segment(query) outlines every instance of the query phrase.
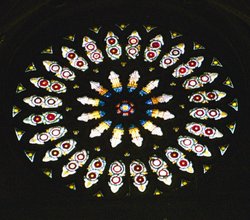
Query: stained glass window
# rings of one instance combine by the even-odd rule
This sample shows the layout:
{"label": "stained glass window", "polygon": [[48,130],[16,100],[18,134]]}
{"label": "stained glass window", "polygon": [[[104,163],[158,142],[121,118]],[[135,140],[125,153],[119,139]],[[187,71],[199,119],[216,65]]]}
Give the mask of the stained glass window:
{"label": "stained glass window", "polygon": [[178,32],[147,25],[137,26],[122,24],[111,27],[92,27],[80,33],[74,33],[57,40],[56,45],[50,45],[31,61],[29,66],[23,71],[23,79],[16,87],[16,101],[12,113],[17,139],[23,147],[24,153],[31,162],[47,176],[73,190],[98,197],[149,194],[159,195],[170,192],[186,185],[197,177],[208,172],[216,161],[225,154],[236,127],[238,101],[234,94],[234,84],[224,70],[223,61],[209,52],[209,45],[204,45]]}

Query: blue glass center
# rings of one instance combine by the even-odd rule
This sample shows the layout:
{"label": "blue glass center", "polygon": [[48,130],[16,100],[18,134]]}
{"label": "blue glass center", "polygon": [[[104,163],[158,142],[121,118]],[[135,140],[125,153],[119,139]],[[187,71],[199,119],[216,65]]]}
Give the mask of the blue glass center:
{"label": "blue glass center", "polygon": [[120,103],[116,105],[117,113],[117,114],[121,114],[123,116],[128,116],[134,113],[134,104],[125,100]]}
{"label": "blue glass center", "polygon": [[131,108],[131,106],[127,103],[123,103],[122,105],[121,103],[120,110],[123,112],[129,112]]}

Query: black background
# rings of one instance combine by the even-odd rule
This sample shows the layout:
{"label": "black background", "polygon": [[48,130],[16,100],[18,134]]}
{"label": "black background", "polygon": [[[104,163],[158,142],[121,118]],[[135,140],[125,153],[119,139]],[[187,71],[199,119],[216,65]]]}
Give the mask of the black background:
{"label": "black background", "polygon": [[[8,1],[1,5],[0,35],[1,85],[1,137],[0,186],[0,203],[1,219],[68,219],[72,218],[85,219],[204,219],[248,219],[249,197],[249,167],[248,163],[249,147],[248,125],[249,119],[248,89],[249,85],[249,34],[250,30],[249,5],[247,1],[228,2],[220,1],[136,1],[90,1],[30,1]],[[11,122],[11,110],[16,86],[23,74],[23,64],[29,64],[33,48],[48,46],[50,36],[54,39],[65,31],[75,31],[81,25],[89,27],[93,24],[100,24],[109,25],[122,22],[137,24],[156,24],[167,26],[169,30],[178,30],[204,40],[217,55],[222,58],[226,66],[232,66],[231,77],[235,85],[236,95],[239,99],[239,120],[232,146],[221,160],[219,166],[214,170],[193,184],[166,197],[143,198],[106,199],[96,200],[87,199],[69,191],[62,190],[61,186],[57,186],[48,179],[31,167],[29,161],[16,152],[16,147],[13,146],[14,140],[13,130]],[[18,50],[23,49],[23,45],[27,45],[27,53],[17,58]],[[11,71],[20,67],[20,73]]]}

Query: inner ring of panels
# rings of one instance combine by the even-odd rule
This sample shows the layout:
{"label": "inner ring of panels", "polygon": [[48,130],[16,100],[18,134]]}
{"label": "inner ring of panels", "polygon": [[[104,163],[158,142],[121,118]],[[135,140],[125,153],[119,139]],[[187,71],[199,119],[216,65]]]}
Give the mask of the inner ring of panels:
{"label": "inner ring of panels", "polygon": [[109,28],[101,27],[93,27],[85,30],[81,33],[71,34],[44,49],[39,56],[34,58],[24,72],[22,81],[17,86],[16,102],[12,113],[16,126],[15,130],[17,138],[27,158],[46,175],[55,181],[59,181],[70,189],[99,197],[116,195],[120,196],[146,194],[161,195],[186,185],[196,177],[206,173],[212,166],[226,151],[236,127],[236,113],[238,109],[238,102],[234,94],[234,85],[224,69],[222,60],[217,59],[215,54],[209,54],[209,46],[187,38],[180,33],[146,25],[139,27],[123,24]]}

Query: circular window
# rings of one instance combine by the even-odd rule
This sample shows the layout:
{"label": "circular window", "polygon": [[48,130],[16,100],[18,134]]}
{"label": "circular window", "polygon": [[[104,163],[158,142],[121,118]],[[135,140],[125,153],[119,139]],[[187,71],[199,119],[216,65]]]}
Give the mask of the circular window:
{"label": "circular window", "polygon": [[234,94],[234,84],[224,70],[223,61],[209,52],[209,46],[189,39],[180,33],[150,26],[135,27],[123,24],[109,29],[102,27],[93,27],[84,32],[68,35],[55,44],[44,49],[39,56],[35,57],[24,72],[22,81],[17,85],[16,102],[12,109],[17,139],[25,146],[24,151],[29,160],[48,176],[74,190],[99,197],[106,195],[125,195],[169,192],[186,185],[198,176],[205,174],[226,151],[236,127],[236,113],[238,109],[238,101]]}

